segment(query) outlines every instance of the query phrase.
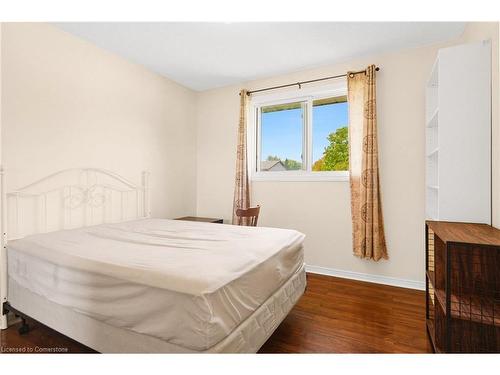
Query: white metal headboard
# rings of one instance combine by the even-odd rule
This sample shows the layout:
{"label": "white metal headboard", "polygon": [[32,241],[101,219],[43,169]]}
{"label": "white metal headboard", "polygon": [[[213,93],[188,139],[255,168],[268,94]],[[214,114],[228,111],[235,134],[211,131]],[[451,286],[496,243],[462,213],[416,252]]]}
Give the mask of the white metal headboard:
{"label": "white metal headboard", "polygon": [[11,192],[5,192],[5,171],[1,170],[3,240],[5,244],[9,240],[21,238],[27,235],[82,227],[99,224],[144,218],[150,216],[148,173],[143,171],[142,184],[135,184],[112,172],[97,168],[77,168],[63,170],[47,176],[33,183]]}
{"label": "white metal headboard", "polygon": [[6,317],[3,313],[3,303],[7,301],[7,262],[6,245],[9,240],[21,238],[27,235],[88,226],[150,217],[149,173],[142,172],[142,183],[138,185],[112,172],[97,168],[87,168],[67,169],[52,174],[21,188],[11,192],[5,192],[5,171],[0,166],[1,212],[0,285],[0,329],[8,328]]}

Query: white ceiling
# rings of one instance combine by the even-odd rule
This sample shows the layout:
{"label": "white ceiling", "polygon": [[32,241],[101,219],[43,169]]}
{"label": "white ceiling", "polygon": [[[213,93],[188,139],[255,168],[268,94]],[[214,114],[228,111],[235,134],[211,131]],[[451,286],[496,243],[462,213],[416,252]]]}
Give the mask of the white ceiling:
{"label": "white ceiling", "polygon": [[204,90],[329,64],[360,56],[409,48],[445,41],[460,36],[465,27],[465,23],[451,22],[396,23],[392,22],[342,22],[238,23],[90,23],[55,23],[58,27],[128,59],[194,90]]}

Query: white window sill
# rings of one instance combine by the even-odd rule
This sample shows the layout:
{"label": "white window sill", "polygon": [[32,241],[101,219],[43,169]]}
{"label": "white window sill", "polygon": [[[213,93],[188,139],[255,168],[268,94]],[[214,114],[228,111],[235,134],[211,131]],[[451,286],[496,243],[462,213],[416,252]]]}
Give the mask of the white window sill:
{"label": "white window sill", "polygon": [[349,171],[343,171],[341,172],[272,172],[258,172],[250,176],[250,181],[271,181],[294,182],[307,182],[330,181],[344,182],[349,181]]}

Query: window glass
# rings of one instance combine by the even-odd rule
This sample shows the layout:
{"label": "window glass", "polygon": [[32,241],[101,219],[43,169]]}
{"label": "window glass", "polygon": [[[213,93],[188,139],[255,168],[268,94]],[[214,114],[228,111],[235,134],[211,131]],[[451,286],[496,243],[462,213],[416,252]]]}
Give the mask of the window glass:
{"label": "window glass", "polygon": [[260,143],[261,147],[260,158],[260,171],[265,172],[295,170],[299,170],[303,169],[303,143],[305,102],[295,102],[293,103],[265,106],[261,107]]}
{"label": "window glass", "polygon": [[329,171],[345,171],[349,170],[348,120],[348,105],[346,96],[314,100],[313,105],[312,128],[312,172]]}

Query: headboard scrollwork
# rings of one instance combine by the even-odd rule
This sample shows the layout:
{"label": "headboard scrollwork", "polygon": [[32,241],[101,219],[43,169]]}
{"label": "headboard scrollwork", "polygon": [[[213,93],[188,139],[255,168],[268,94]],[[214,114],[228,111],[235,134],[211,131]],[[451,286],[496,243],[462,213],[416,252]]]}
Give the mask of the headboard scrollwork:
{"label": "headboard scrollwork", "polygon": [[96,168],[80,168],[60,171],[43,178],[20,189],[10,192],[5,192],[2,172],[2,215],[3,237],[4,241],[21,238],[27,235],[99,224],[150,217],[148,172],[143,172],[142,184],[135,184],[112,172]]}

